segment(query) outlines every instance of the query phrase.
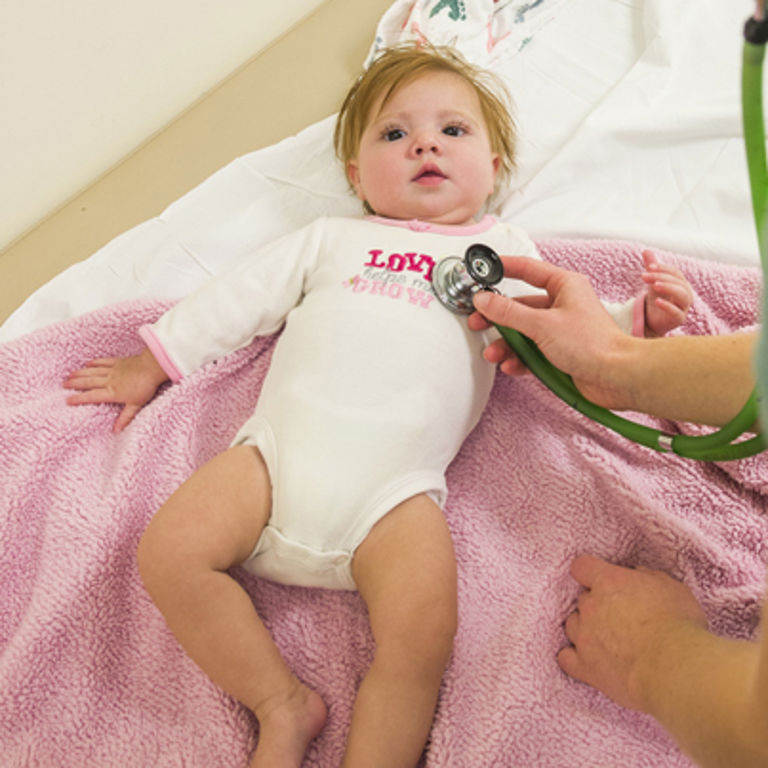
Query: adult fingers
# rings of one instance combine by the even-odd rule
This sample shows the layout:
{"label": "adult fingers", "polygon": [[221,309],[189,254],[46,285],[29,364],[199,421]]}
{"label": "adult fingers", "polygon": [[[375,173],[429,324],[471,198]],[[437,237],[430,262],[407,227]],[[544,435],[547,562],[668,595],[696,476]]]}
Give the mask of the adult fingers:
{"label": "adult fingers", "polygon": [[574,647],[568,646],[559,651],[556,658],[559,665],[564,672],[571,677],[577,680],[584,681],[583,671],[578,653]]}
{"label": "adult fingers", "polygon": [[572,645],[577,645],[576,639],[577,641],[579,627],[580,617],[578,612],[572,612],[567,618],[564,624],[564,630],[567,638]]}
{"label": "adult fingers", "polygon": [[595,579],[597,578],[608,569],[617,567],[598,557],[591,555],[582,555],[577,557],[571,562],[570,569],[570,574],[578,583],[585,587],[590,588],[594,585]]}
{"label": "adult fingers", "polygon": [[[548,308],[551,304],[551,300],[549,296],[544,294],[528,295],[518,296],[513,299],[508,299],[533,308]],[[485,330],[493,324],[479,312],[474,312],[468,318],[468,324],[471,330],[476,331]]]}
{"label": "adult fingers", "polygon": [[489,362],[495,364],[499,364],[515,355],[503,338],[499,338],[489,344],[485,349],[483,353],[484,358]]}
{"label": "adult fingers", "polygon": [[502,372],[506,375],[513,376],[521,376],[529,374],[530,371],[523,361],[519,359],[516,355],[512,355],[502,362],[499,367]]}
{"label": "adult fingers", "polygon": [[484,291],[476,294],[473,301],[476,309],[487,319],[497,324],[525,331],[530,316],[535,310],[514,299]]}
{"label": "adult fingers", "polygon": [[528,257],[516,256],[501,256],[505,276],[514,279],[518,279],[540,288],[546,288],[548,282],[554,277],[567,271],[550,263]]}
{"label": "adult fingers", "polygon": [[474,331],[480,331],[488,329],[492,324],[478,312],[476,311],[468,316],[467,322],[470,329]]}

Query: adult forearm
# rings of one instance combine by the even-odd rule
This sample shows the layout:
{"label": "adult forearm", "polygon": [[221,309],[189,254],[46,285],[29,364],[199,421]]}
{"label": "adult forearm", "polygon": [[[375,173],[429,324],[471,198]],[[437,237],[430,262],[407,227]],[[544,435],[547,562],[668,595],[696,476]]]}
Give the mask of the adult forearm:
{"label": "adult forearm", "polygon": [[604,386],[615,394],[612,407],[649,413],[665,418],[717,425],[725,424],[737,414],[747,400],[755,384],[752,359],[756,333],[738,333],[724,336],[682,336],[657,339],[639,339],[626,337],[605,352],[600,368]]}
{"label": "adult forearm", "polygon": [[658,720],[693,759],[704,768],[763,768],[768,765],[768,712],[757,694],[759,644],[717,637],[697,627],[681,626],[659,641],[664,645],[652,658],[653,662],[641,675],[638,685],[643,691],[646,711]]}
{"label": "adult forearm", "polygon": [[[752,355],[756,333],[741,333],[718,336],[680,336],[651,339],[634,338],[621,333],[600,304],[589,281],[582,275],[531,259],[508,257],[504,259],[505,274],[546,290],[547,296],[516,300],[482,291],[475,295],[474,302],[479,313],[469,318],[470,329],[479,330],[488,327],[488,321],[516,329],[533,340],[552,363],[570,375],[585,396],[601,405],[617,410],[637,410],[672,419],[720,425],[729,422],[743,406],[754,386]],[[523,369],[504,344],[494,343],[484,352],[487,360],[501,364],[506,373],[519,373]]]}

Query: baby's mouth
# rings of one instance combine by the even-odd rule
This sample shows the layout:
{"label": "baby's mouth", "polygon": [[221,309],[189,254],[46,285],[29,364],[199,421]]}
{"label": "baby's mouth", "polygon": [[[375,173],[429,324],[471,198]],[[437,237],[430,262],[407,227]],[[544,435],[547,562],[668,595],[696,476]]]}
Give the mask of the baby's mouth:
{"label": "baby's mouth", "polygon": [[446,179],[446,175],[435,165],[428,164],[422,167],[413,179],[415,182],[427,184],[436,184]]}

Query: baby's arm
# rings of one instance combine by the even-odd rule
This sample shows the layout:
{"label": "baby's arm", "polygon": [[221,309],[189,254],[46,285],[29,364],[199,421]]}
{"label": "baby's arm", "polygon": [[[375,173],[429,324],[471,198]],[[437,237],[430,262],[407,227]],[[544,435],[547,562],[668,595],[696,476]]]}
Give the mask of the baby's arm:
{"label": "baby's arm", "polygon": [[645,300],[645,336],[662,336],[684,323],[693,299],[692,289],[688,281],[680,271],[675,268],[660,263],[653,251],[645,250],[642,255],[646,270],[642,276],[643,281],[649,285]]}
{"label": "baby's arm", "polygon": [[65,389],[77,390],[77,393],[68,397],[66,402],[70,405],[105,403],[122,403],[124,406],[114,424],[113,431],[118,432],[125,428],[145,404],[151,400],[159,386],[168,380],[168,376],[149,349],[145,349],[137,355],[121,358],[101,358],[90,361],[82,368],[69,374],[63,385]]}
{"label": "baby's arm", "polygon": [[122,358],[102,358],[88,362],[83,368],[70,374],[62,386],[79,392],[66,398],[69,405],[111,403],[123,403],[124,407],[113,426],[116,433],[125,428],[165,381],[176,381],[207,363],[247,344],[257,333],[263,335],[278,330],[289,310],[300,301],[306,275],[314,264],[324,230],[324,220],[320,220],[283,237],[240,260],[225,272],[207,282],[168,311],[152,326],[143,326],[138,333],[148,345],[139,355]]}

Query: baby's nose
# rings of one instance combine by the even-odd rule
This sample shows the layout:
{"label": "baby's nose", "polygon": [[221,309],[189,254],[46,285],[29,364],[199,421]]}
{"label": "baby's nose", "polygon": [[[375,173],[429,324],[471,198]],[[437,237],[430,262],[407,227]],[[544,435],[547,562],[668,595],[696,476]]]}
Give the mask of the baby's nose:
{"label": "baby's nose", "polygon": [[441,148],[439,140],[432,134],[426,134],[416,138],[414,145],[414,150],[417,155],[421,155],[425,153],[439,153]]}

